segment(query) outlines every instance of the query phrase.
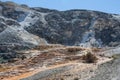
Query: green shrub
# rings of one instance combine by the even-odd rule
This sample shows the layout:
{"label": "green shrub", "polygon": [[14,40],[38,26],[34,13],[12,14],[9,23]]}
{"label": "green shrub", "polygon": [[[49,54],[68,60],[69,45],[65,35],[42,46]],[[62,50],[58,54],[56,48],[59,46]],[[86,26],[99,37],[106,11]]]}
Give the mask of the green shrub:
{"label": "green shrub", "polygon": [[98,59],[95,55],[95,54],[90,53],[92,52],[87,52],[87,54],[82,56],[82,60],[84,60],[84,62],[89,63],[95,63]]}

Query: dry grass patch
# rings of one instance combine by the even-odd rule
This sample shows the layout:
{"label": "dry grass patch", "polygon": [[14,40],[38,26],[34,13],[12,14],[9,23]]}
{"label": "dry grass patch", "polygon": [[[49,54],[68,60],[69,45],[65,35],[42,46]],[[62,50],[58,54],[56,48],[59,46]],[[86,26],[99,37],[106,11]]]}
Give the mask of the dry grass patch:
{"label": "dry grass patch", "polygon": [[71,47],[66,49],[68,50],[66,51],[71,52],[75,52],[83,50],[82,48],[78,47]]}
{"label": "dry grass patch", "polygon": [[68,56],[64,58],[66,59],[64,60],[69,61],[80,60],[81,59],[80,56]]}
{"label": "dry grass patch", "polygon": [[92,51],[94,52],[98,52],[102,49],[96,48],[92,48]]}
{"label": "dry grass patch", "polygon": [[10,67],[7,67],[0,65],[0,72],[2,72],[7,71],[11,69]]}
{"label": "dry grass patch", "polygon": [[53,48],[64,47],[63,45],[51,44],[49,45],[41,45],[37,46],[34,48],[32,49],[35,50],[44,50]]}

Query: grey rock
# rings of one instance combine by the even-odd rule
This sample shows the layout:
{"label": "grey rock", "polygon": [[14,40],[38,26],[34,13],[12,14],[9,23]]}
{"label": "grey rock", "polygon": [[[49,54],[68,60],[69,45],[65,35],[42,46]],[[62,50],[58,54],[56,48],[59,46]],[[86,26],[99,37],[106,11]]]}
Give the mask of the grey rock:
{"label": "grey rock", "polygon": [[41,41],[42,42],[45,44],[50,43],[54,43],[66,45],[75,45],[82,46],[90,47],[94,47],[113,46],[118,46],[120,42],[120,19],[119,15],[115,14],[110,14],[102,12],[97,11],[85,10],[76,10],[78,9],[64,11],[52,10],[49,9],[36,7],[37,8],[29,8],[28,6],[24,5],[19,5],[15,3],[11,2],[7,1],[9,2],[0,2],[0,12],[1,16],[0,21],[1,19],[0,28],[0,39],[1,43],[17,43],[24,44],[29,43],[27,44],[39,45]]}
{"label": "grey rock", "polygon": [[88,80],[120,80],[120,74],[119,76],[120,72],[120,67],[119,69],[120,65],[120,62],[119,64],[120,60],[120,59],[116,59],[116,60],[111,61],[103,64],[99,66],[97,71],[95,72],[95,76],[94,76]]}

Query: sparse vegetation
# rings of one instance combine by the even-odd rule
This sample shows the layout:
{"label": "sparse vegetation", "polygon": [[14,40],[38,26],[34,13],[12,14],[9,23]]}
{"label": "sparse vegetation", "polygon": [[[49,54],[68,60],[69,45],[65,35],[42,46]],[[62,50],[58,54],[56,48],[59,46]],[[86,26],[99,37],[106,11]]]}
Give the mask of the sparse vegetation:
{"label": "sparse vegetation", "polygon": [[69,56],[64,59],[66,60],[71,60],[69,61],[78,60],[81,58],[78,56]]}
{"label": "sparse vegetation", "polygon": [[56,44],[58,45],[54,44],[50,44],[52,45],[40,45],[33,48],[33,50],[44,50],[54,48],[65,47],[62,45]]}
{"label": "sparse vegetation", "polygon": [[80,80],[77,78],[77,77],[73,79],[75,80]]}
{"label": "sparse vegetation", "polygon": [[65,80],[62,78],[54,78],[52,79],[47,79],[50,80]]}
{"label": "sparse vegetation", "polygon": [[72,54],[82,50],[84,49],[77,47],[72,47],[74,48],[70,47],[72,48],[67,48],[67,51],[71,53],[72,53]]}
{"label": "sparse vegetation", "polygon": [[95,52],[99,52],[101,50],[98,48],[92,48],[92,51]]}
{"label": "sparse vegetation", "polygon": [[120,58],[120,54],[117,54],[112,56],[113,59],[117,59]]}
{"label": "sparse vegetation", "polygon": [[62,80],[64,80],[64,78],[59,79]]}
{"label": "sparse vegetation", "polygon": [[8,61],[6,60],[2,57],[0,57],[0,63],[4,63]]}
{"label": "sparse vegetation", "polygon": [[87,54],[82,56],[82,60],[84,60],[84,62],[89,63],[95,63],[98,59],[95,55],[95,54],[90,53],[92,52],[87,52]]}
{"label": "sparse vegetation", "polygon": [[0,72],[3,72],[8,70],[11,69],[7,66],[0,65]]}

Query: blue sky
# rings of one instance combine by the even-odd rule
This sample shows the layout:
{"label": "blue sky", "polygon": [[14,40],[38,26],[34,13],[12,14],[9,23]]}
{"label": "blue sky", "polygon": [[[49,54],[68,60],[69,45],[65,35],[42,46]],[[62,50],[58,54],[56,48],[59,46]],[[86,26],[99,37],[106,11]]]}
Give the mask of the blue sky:
{"label": "blue sky", "polygon": [[11,1],[21,4],[26,4],[30,6],[31,7],[41,7],[60,10],[64,11],[63,10],[78,9],[82,9],[95,10],[104,12],[111,13],[120,14],[120,0],[1,0],[4,1]]}

